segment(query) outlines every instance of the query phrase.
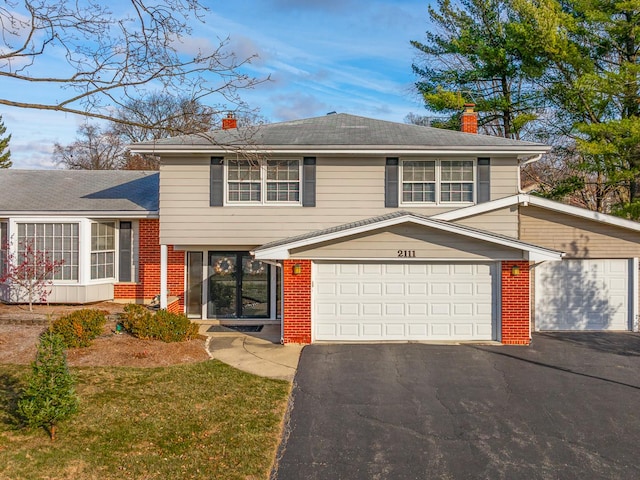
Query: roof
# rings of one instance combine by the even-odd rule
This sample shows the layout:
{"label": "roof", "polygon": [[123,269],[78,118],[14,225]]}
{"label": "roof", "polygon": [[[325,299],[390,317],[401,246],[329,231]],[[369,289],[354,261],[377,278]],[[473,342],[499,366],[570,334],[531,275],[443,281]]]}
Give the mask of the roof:
{"label": "roof", "polygon": [[214,130],[204,134],[189,135],[133,144],[130,148],[135,152],[170,153],[174,152],[231,151],[246,147],[257,150],[300,152],[312,150],[333,153],[361,150],[365,151],[406,152],[485,152],[534,155],[548,151],[549,147],[539,143],[527,142],[492,136],[472,134],[430,127],[386,121],[348,114],[331,114],[326,116],[227,130]]}
{"label": "roof", "polygon": [[455,234],[466,236],[472,239],[488,242],[528,252],[528,258],[533,261],[552,260],[561,260],[563,253],[558,251],[521,241],[507,236],[441,220],[412,212],[402,211],[396,211],[391,213],[304,234],[271,242],[253,250],[256,259],[285,259],[289,257],[289,251],[296,248],[305,247],[350,236],[361,233],[408,222]]}
{"label": "roof", "polygon": [[41,213],[61,215],[75,214],[92,215],[142,216],[157,215],[159,206],[159,172],[139,171],[58,170],[20,170],[2,169],[0,173],[0,215],[36,214]]}

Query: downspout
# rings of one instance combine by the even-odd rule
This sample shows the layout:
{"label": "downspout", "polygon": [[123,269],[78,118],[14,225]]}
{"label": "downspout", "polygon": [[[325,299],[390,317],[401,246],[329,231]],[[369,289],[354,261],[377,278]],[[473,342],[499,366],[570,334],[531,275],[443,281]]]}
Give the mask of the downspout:
{"label": "downspout", "polygon": [[[281,277],[281,290],[280,294],[281,300],[281,314],[280,331],[281,329],[280,343],[284,345],[284,278]],[[283,276],[283,264],[279,262],[275,261],[267,260],[259,260],[260,262],[268,264],[280,269],[280,272],[276,271],[276,275],[281,274],[279,275]],[[253,252],[250,252],[251,255],[255,256]]]}
{"label": "downspout", "polygon": [[539,154],[519,164],[517,171],[517,190],[519,194],[523,194],[527,193],[522,190],[521,179],[521,168],[526,165],[533,163],[540,160],[543,154]]}

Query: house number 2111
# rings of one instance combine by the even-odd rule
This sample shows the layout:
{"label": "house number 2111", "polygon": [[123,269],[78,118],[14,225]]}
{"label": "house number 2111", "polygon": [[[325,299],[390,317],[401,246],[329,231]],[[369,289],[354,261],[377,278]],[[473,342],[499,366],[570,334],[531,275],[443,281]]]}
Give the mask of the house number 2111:
{"label": "house number 2111", "polygon": [[415,250],[397,250],[397,255],[398,257],[407,258],[415,258],[416,256]]}

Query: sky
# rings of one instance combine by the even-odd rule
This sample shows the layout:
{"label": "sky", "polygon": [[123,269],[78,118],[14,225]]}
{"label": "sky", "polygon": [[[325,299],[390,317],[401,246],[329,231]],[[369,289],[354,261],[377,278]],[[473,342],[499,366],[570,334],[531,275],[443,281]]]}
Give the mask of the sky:
{"label": "sky", "polygon": [[[324,115],[330,112],[347,113],[400,122],[411,112],[424,113],[423,106],[413,86],[416,79],[410,66],[416,59],[416,51],[410,44],[410,40],[424,41],[424,33],[428,28],[428,0],[254,0],[209,2],[202,0],[210,9],[203,24],[194,24],[193,36],[187,40],[196,44],[229,37],[229,46],[241,58],[257,55],[246,71],[254,77],[271,79],[251,89],[240,92],[243,100],[269,123]],[[0,114],[8,133],[12,135],[10,146],[13,169],[43,169],[62,168],[54,163],[52,151],[55,142],[65,145],[74,141],[78,127],[86,118],[70,114],[0,106]],[[28,97],[50,102],[59,94],[54,90],[6,80],[0,77],[0,96],[17,100]],[[41,61],[49,62],[50,68],[55,71],[57,59],[44,56]],[[204,103],[220,101],[213,98]]]}

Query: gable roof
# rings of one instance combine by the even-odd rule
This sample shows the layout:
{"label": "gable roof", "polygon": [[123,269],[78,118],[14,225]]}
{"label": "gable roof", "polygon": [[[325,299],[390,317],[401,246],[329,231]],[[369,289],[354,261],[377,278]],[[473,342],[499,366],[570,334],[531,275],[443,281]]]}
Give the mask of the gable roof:
{"label": "gable roof", "polygon": [[99,216],[135,217],[158,216],[159,202],[159,172],[139,171],[56,170],[20,170],[2,169],[0,173],[0,215],[10,215],[31,214],[64,215],[77,214]]}
{"label": "gable roof", "polygon": [[140,153],[217,152],[233,151],[247,147],[251,150],[277,152],[306,152],[310,150],[329,153],[384,151],[388,154],[399,153],[483,153],[529,155],[544,153],[551,147],[538,143],[521,141],[492,136],[472,134],[449,130],[380,120],[348,114],[331,114],[326,116],[227,130],[214,130],[204,134],[190,135],[133,144],[129,149]]}
{"label": "gable roof", "polygon": [[593,211],[587,209],[566,204],[550,200],[545,198],[527,194],[519,194],[489,202],[475,205],[434,215],[430,218],[439,220],[450,221],[469,217],[511,206],[518,205],[531,205],[586,219],[591,220],[640,232],[640,222],[629,220],[611,215]]}
{"label": "gable roof", "polygon": [[468,237],[472,240],[479,240],[528,252],[528,259],[533,261],[552,260],[561,260],[563,253],[558,251],[523,242],[514,238],[441,220],[411,212],[403,211],[397,211],[384,215],[370,218],[304,234],[268,243],[257,248],[252,252],[256,259],[273,259],[277,260],[289,258],[289,252],[293,249],[310,246],[329,241],[336,240],[357,234],[405,223],[411,223],[443,231]]}

